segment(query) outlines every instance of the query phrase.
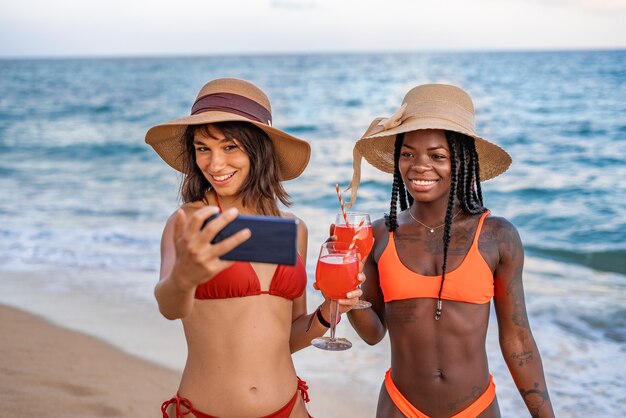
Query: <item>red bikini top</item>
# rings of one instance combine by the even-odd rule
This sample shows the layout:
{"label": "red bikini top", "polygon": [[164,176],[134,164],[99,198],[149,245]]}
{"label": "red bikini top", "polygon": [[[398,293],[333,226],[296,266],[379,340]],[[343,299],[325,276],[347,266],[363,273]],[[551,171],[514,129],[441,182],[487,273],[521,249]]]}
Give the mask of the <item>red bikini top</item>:
{"label": "red bikini top", "polygon": [[224,270],[208,281],[198,286],[195,293],[195,299],[219,299],[252,296],[263,294],[269,294],[293,300],[302,295],[305,289],[307,280],[306,271],[300,256],[295,266],[278,265],[273,276],[268,290],[262,291],[258,277],[249,262],[236,262],[230,267]]}
{"label": "red bikini top", "polygon": [[[494,295],[494,276],[489,266],[480,253],[478,247],[478,241],[484,220],[490,212],[486,211],[481,217],[471,246],[462,263],[452,271],[447,272],[442,291],[441,298],[454,301],[482,304],[489,302]],[[397,252],[394,239],[394,234],[390,231],[388,243],[379,260],[378,266],[380,286],[382,290],[385,302],[416,298],[437,298],[441,282],[441,276],[428,276],[415,273],[403,264]]]}
{"label": "red bikini top", "polygon": [[[307,281],[306,269],[299,255],[295,266],[283,265],[278,265],[273,276],[268,290],[261,290],[259,279],[255,271],[250,263],[237,261],[231,266],[219,273],[210,280],[198,286],[195,292],[195,299],[219,299],[252,296],[263,294],[268,294],[282,297],[293,301],[304,293]],[[215,194],[216,201],[221,213],[221,208]]]}

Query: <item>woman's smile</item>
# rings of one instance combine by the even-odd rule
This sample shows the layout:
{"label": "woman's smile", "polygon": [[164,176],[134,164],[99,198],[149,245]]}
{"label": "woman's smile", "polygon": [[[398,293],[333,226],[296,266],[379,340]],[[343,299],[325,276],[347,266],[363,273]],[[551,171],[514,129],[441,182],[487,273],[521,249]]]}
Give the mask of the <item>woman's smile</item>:
{"label": "woman's smile", "polygon": [[429,129],[414,131],[405,134],[398,163],[400,173],[407,189],[414,199],[420,201],[433,201],[439,199],[447,200],[447,194],[449,190],[451,173],[450,154],[446,137],[442,130]]}
{"label": "woman's smile", "polygon": [[410,179],[410,185],[412,190],[416,192],[427,192],[434,188],[436,184],[440,181],[440,179],[434,180],[414,179]]}
{"label": "woman's smile", "polygon": [[213,181],[211,182],[217,185],[224,185],[228,183],[236,173],[238,171],[233,171],[233,172],[226,174],[222,174],[218,175],[214,174],[210,174],[211,177]]}

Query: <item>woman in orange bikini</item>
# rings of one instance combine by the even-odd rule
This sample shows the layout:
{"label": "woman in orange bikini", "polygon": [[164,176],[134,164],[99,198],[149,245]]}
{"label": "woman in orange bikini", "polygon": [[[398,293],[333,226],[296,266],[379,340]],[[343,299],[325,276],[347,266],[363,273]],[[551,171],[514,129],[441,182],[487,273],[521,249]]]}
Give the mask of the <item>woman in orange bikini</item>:
{"label": "woman in orange bikini", "polygon": [[[321,312],[329,312],[327,300],[314,314],[306,315],[306,270],[307,229],[303,221],[298,222],[298,263],[294,266],[224,261],[218,258],[250,237],[249,230],[244,230],[215,245],[210,244],[216,233],[239,214],[266,215],[295,217],[278,209],[278,202],[288,205],[288,196],[280,182],[300,176],[309,161],[310,145],[271,126],[271,108],[267,95],[250,83],[236,79],[219,79],[207,83],[200,91],[189,116],[150,128],[145,139],[169,165],[184,174],[181,190],[183,205],[167,220],[162,239],[161,277],[154,291],[161,312],[167,319],[181,319],[188,345],[188,356],[177,395],[162,404],[162,417],[249,417],[300,418],[308,416],[304,402],[308,400],[305,384],[296,375],[290,354],[309,345],[311,340],[325,333],[330,325]],[[344,312],[357,301],[362,291],[355,289],[341,303]],[[223,214],[200,229],[205,220],[219,211]]]}
{"label": "woman in orange bikini", "polygon": [[454,86],[433,84],[418,86],[408,92],[399,111],[389,118],[375,120],[355,146],[355,174],[351,185],[353,203],[360,179],[361,156],[381,171],[393,173],[390,214],[374,223],[375,246],[363,270],[368,279],[363,286],[363,298],[372,303],[372,309],[350,311],[348,316],[356,331],[369,345],[378,343],[388,330],[391,344],[391,366],[386,375],[379,396],[377,417],[499,417],[500,413],[487,361],[485,342],[492,298],[497,316],[501,351],[532,417],[554,417],[544,376],[541,359],[527,319],[522,283],[523,247],[515,227],[504,218],[492,216],[482,203],[481,182],[503,173],[511,163],[511,157],[502,149],[475,134],[473,104],[466,92]]}

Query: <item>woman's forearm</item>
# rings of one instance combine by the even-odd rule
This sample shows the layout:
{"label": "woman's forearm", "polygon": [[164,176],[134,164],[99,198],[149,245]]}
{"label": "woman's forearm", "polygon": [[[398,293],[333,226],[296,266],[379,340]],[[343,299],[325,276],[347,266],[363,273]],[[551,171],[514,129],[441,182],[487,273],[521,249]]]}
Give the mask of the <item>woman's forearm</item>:
{"label": "woman's forearm", "polygon": [[548,391],[543,369],[542,361],[539,352],[532,335],[524,335],[522,337],[507,341],[501,341],[502,352],[513,379],[532,417],[554,417],[554,413]]}
{"label": "woman's forearm", "polygon": [[161,314],[166,318],[171,320],[185,318],[191,311],[194,304],[194,287],[191,288],[183,287],[171,276],[161,279],[157,284],[154,292]]}
{"label": "woman's forearm", "polygon": [[386,328],[375,311],[371,308],[367,309],[351,310],[348,314],[349,321],[355,330],[366,343],[370,345],[374,345],[381,341],[385,335],[386,331]]}
{"label": "woman's forearm", "polygon": [[[301,316],[294,321],[293,321],[291,330],[290,345],[291,352],[294,353],[304,348],[308,347],[313,339],[324,335],[329,328],[320,322],[317,316],[318,314],[316,309],[313,313]],[[324,302],[320,307],[320,312],[329,312],[328,302]],[[323,319],[328,323],[327,315],[320,313]]]}

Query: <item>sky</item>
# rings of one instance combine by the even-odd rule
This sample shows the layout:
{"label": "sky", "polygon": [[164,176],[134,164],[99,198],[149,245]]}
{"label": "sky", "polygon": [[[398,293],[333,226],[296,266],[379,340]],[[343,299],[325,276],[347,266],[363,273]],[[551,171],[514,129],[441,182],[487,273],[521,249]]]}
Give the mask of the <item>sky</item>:
{"label": "sky", "polygon": [[338,52],[395,51],[608,49],[626,49],[626,0],[105,0],[0,0],[0,57],[133,56],[255,54]]}

